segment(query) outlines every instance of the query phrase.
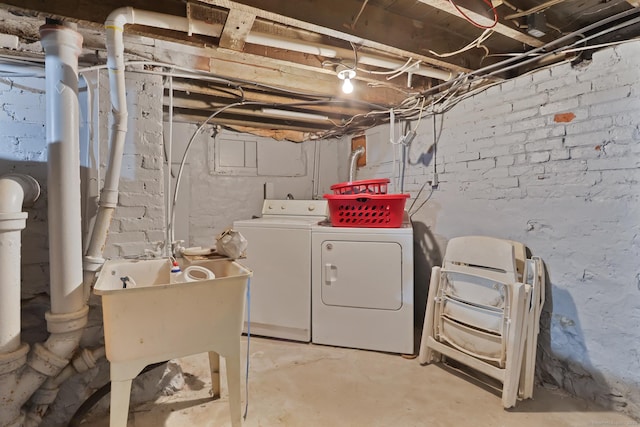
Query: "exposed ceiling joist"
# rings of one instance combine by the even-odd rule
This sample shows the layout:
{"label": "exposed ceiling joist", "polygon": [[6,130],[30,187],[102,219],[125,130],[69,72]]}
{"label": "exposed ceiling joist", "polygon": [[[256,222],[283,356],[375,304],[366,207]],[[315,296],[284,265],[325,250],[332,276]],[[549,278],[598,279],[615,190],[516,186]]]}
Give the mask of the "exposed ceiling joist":
{"label": "exposed ceiling joist", "polygon": [[[226,0],[199,0],[204,3],[228,9],[233,9],[256,15],[258,18],[336,38],[403,58],[412,58],[437,67],[458,72],[466,72],[470,69],[469,59],[453,58],[448,62],[426,55],[430,47],[439,40],[459,38],[454,34],[445,35],[439,32],[437,28],[432,28],[417,21],[389,13],[377,7],[367,6],[360,20],[370,20],[370,25],[358,25],[354,31],[345,23],[349,15],[343,12],[349,9],[357,11],[361,8],[361,0],[324,0],[321,8],[318,3],[310,0],[297,0],[295,7],[291,7],[290,0],[243,0],[242,3]],[[472,62],[480,62],[481,54],[470,54],[475,57]],[[464,39],[460,38],[456,45],[464,45]],[[313,17],[313,23],[309,20]],[[384,32],[379,30],[385,28]]]}
{"label": "exposed ceiling joist", "polygon": [[243,50],[247,37],[253,26],[256,16],[253,14],[237,10],[238,9],[231,9],[228,14],[220,39],[219,47],[221,47],[239,51]]}
{"label": "exposed ceiling joist", "polygon": [[[614,20],[637,14],[638,0],[626,0],[602,7],[602,0],[561,1],[557,0],[490,0],[500,18],[492,36],[479,43],[478,38],[482,31],[466,21],[477,20],[492,24],[493,12],[478,0],[452,0],[471,18],[465,21],[447,0],[240,0],[129,0],[125,3],[121,0],[0,0],[0,32],[17,36],[19,48],[8,55],[17,57],[26,53],[36,65],[42,57],[38,30],[46,18],[76,22],[84,38],[81,65],[104,65],[106,60],[103,24],[108,14],[125,4],[139,11],[149,11],[187,19],[189,25],[177,30],[130,25],[125,31],[125,56],[129,62],[128,71],[162,74],[165,82],[172,82],[173,97],[169,98],[169,84],[165,85],[165,114],[169,114],[168,99],[173,99],[174,117],[200,122],[218,110],[211,122],[230,126],[314,132],[326,137],[356,132],[389,120],[388,108],[401,113],[395,119],[413,119],[434,102],[453,99],[473,89],[487,84],[492,77],[482,73],[491,68],[495,78],[509,78],[567,57],[568,52],[545,56],[548,50],[534,49],[546,42],[557,42],[552,48],[569,47],[579,42],[583,48],[609,41],[619,41],[640,35],[640,23],[616,24]],[[355,92],[348,95],[342,94],[337,73],[345,68],[355,73]],[[524,33],[525,17],[542,10],[545,16],[535,23],[542,38],[536,39]],[[287,111],[297,116],[283,117],[264,112],[263,107]],[[593,30],[611,28],[613,32],[594,39],[588,39]],[[313,115],[330,118],[319,122]],[[517,15],[505,20],[504,15]]]}
{"label": "exposed ceiling joist", "polygon": [[[533,47],[539,47],[545,44],[544,42],[527,34],[521,32],[503,23],[497,22],[492,30],[498,33]],[[449,0],[417,0],[420,2],[452,15],[463,18]],[[491,24],[493,19],[489,19],[485,16],[463,6],[456,6],[471,19],[477,22],[482,23]]]}

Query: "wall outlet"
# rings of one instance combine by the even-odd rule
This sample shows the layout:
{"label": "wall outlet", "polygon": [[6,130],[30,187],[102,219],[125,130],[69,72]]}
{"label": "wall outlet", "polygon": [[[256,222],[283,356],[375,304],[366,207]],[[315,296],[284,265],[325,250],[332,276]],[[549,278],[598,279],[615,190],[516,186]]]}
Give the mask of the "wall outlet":
{"label": "wall outlet", "polygon": [[366,166],[366,135],[363,135],[352,138],[351,143],[351,148],[352,152],[358,148],[363,147],[365,151],[357,160],[357,167],[361,167]]}

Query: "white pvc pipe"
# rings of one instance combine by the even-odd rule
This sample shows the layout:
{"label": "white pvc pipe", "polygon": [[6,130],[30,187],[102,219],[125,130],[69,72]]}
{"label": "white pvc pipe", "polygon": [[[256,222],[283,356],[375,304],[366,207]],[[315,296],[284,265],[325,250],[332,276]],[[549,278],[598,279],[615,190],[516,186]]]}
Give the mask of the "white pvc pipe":
{"label": "white pvc pipe", "polygon": [[21,322],[20,312],[21,306],[20,300],[21,236],[21,230],[25,228],[26,224],[27,213],[22,212],[23,204],[30,204],[38,198],[40,191],[38,183],[31,176],[14,174],[0,178],[0,273],[2,278],[0,282],[0,355],[14,352],[20,348],[21,342],[20,338]]}
{"label": "white pvc pipe", "polygon": [[82,246],[80,184],[78,78],[78,56],[81,52],[82,36],[71,28],[55,25],[44,25],[40,30],[42,45],[45,51],[47,122],[48,168],[48,210],[50,267],[51,313],[56,314],[76,312],[84,306],[84,298],[82,284]]}
{"label": "white pvc pipe", "polygon": [[[293,41],[285,38],[272,35],[257,33],[248,33],[246,41],[248,43],[277,48],[332,58],[337,58],[340,56],[345,56],[345,52],[340,52],[340,49],[330,48],[317,43]],[[405,63],[399,61],[363,54],[357,57],[358,63],[393,70],[402,67]],[[411,68],[411,73],[446,81],[452,78],[451,73],[434,68],[419,65]]]}

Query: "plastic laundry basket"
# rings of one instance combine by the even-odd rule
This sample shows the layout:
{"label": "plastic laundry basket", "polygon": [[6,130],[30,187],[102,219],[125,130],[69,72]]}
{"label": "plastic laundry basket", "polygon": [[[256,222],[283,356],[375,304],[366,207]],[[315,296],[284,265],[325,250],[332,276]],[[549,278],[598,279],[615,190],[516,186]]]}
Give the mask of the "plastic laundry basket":
{"label": "plastic laundry basket", "polygon": [[392,228],[401,227],[403,220],[404,208],[406,201],[410,196],[409,194],[353,194],[331,195],[323,195],[328,201],[331,225],[338,227],[359,227]]}
{"label": "plastic laundry basket", "polygon": [[379,179],[361,180],[341,183],[332,185],[330,188],[333,190],[335,195],[346,194],[359,194],[363,193],[370,194],[387,194],[387,184],[391,181],[385,178],[383,179]]}

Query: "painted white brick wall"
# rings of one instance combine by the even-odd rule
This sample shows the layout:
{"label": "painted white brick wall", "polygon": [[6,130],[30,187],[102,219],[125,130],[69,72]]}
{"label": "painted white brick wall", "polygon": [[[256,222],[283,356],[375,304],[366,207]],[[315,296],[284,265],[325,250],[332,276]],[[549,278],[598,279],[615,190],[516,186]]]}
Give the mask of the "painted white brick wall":
{"label": "painted white brick wall", "polygon": [[[268,182],[274,185],[274,197],[284,199],[290,194],[297,199],[310,199],[330,192],[330,186],[339,181],[336,165],[339,145],[343,144],[340,140],[314,141],[301,142],[303,159],[306,164],[305,172],[302,176],[243,176],[236,174],[217,174],[211,168],[214,143],[230,133],[224,130],[214,138],[214,128],[209,126],[198,135],[193,143],[187,158],[187,166],[184,173],[189,175],[189,186],[181,185],[181,192],[188,191],[189,210],[181,209],[182,215],[176,218],[176,222],[189,221],[189,236],[185,239],[185,245],[211,247],[215,245],[215,237],[232,225],[235,220],[249,219],[260,214],[264,197],[264,184]],[[173,162],[176,166],[181,160],[186,144],[198,127],[193,124],[175,123],[173,127]],[[296,154],[300,148],[300,144],[286,141],[276,142]],[[267,152],[263,152],[263,156],[258,158],[258,162],[275,164],[277,166],[281,159],[269,157]],[[255,140],[259,144],[272,143],[271,139],[246,134],[246,140]],[[317,180],[317,196],[314,192],[314,180]],[[280,165],[285,175],[286,165]],[[164,129],[168,133],[168,125]],[[173,171],[178,171],[177,165]]]}
{"label": "painted white brick wall", "polygon": [[[640,262],[640,43],[636,42],[597,52],[591,61],[573,68],[568,64],[559,65],[505,82],[462,102],[436,121],[438,133],[437,167],[440,184],[424,207],[414,215],[418,281],[416,295],[424,295],[430,268],[440,262],[447,240],[455,236],[479,234],[496,236],[521,241],[546,261],[549,275],[548,295],[543,314],[537,367],[539,379],[600,403],[640,416]],[[409,152],[405,188],[415,197],[421,186],[432,178],[433,162],[427,162],[433,141],[433,121],[424,119]],[[389,176],[391,156],[361,170],[361,178]],[[369,132],[389,133],[387,126]],[[428,185],[416,206],[428,195]]]}
{"label": "painted white brick wall", "polygon": [[[22,234],[22,339],[30,343],[44,340],[47,336],[44,314],[49,305],[49,267],[47,209],[47,153],[45,129],[45,110],[44,79],[0,79],[0,175],[13,172],[29,174],[38,180],[42,188],[42,195],[33,207],[27,209],[28,214],[27,227]],[[162,77],[127,74],[127,93],[130,112],[123,173],[120,183],[121,195],[105,251],[106,256],[139,255],[146,248],[152,248],[151,242],[164,238],[163,171],[158,166],[162,161],[162,111],[158,106],[162,104]],[[81,153],[91,153],[90,158],[81,157],[84,196],[94,194],[97,181],[90,176],[103,176],[108,154],[108,132],[110,108],[108,96],[108,80],[105,73],[101,73],[98,85],[93,72],[92,116],[95,120],[92,133],[81,131]],[[59,397],[45,419],[42,425],[65,425],[77,407],[95,388],[91,383],[96,377],[108,374],[108,365],[104,359],[101,363],[102,371],[91,370],[81,377],[67,383],[62,387]],[[96,347],[102,342],[102,321],[99,298],[90,298],[89,324],[81,342],[81,346]],[[81,95],[81,123],[85,124],[90,120],[88,106],[82,102],[87,92]],[[84,197],[94,209],[83,209],[83,223],[87,222],[86,213],[95,211],[94,199]],[[97,162],[101,171],[96,171]]]}

